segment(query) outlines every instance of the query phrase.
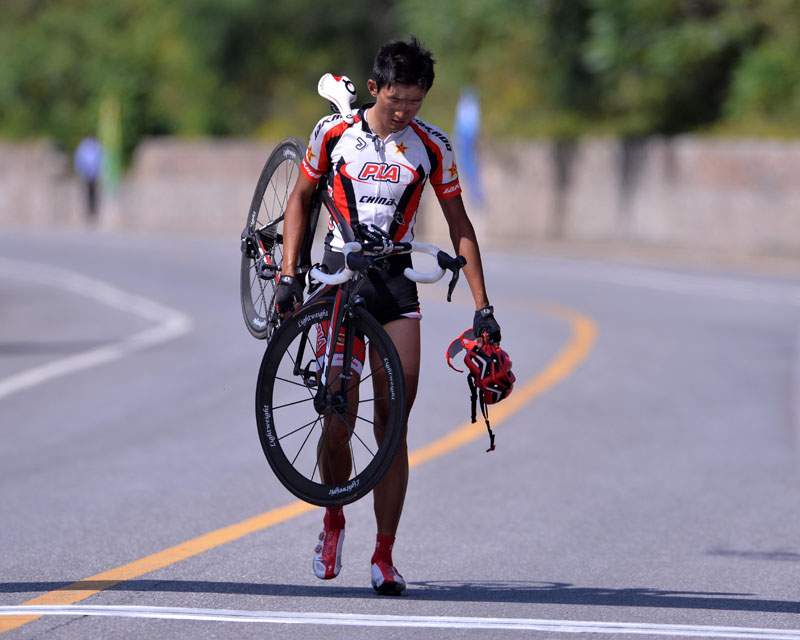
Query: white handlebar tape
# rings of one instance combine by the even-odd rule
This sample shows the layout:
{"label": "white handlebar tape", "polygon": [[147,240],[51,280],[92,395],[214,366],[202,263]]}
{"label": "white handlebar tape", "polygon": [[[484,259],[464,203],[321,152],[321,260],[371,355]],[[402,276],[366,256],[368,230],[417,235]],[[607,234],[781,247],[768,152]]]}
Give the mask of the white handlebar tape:
{"label": "white handlebar tape", "polygon": [[[327,285],[340,285],[353,277],[354,271],[347,267],[347,257],[349,253],[360,253],[363,246],[357,242],[345,243],[343,250],[345,266],[342,271],[332,274],[325,273],[316,268],[311,269],[310,274],[314,279]],[[432,272],[422,273],[409,268],[404,269],[404,275],[409,279],[415,282],[427,284],[436,282],[444,276],[446,270],[438,265]],[[426,253],[437,258],[440,249],[432,245],[418,242],[411,242],[413,252]]]}
{"label": "white handlebar tape", "polygon": [[[436,282],[444,276],[445,270],[437,263],[436,267],[433,272],[426,273],[422,273],[409,268],[404,269],[404,275],[409,279],[416,282],[428,284]],[[416,252],[426,253],[434,257],[438,256],[440,249],[430,244],[418,242],[411,242],[412,250]]]}
{"label": "white handlebar tape", "polygon": [[328,285],[338,285],[343,283],[352,278],[355,272],[347,267],[347,257],[349,253],[353,252],[357,253],[361,251],[362,247],[360,243],[356,242],[349,242],[344,245],[343,249],[345,266],[343,270],[334,274],[328,274],[323,272],[316,268],[311,269],[310,274],[314,279]]}

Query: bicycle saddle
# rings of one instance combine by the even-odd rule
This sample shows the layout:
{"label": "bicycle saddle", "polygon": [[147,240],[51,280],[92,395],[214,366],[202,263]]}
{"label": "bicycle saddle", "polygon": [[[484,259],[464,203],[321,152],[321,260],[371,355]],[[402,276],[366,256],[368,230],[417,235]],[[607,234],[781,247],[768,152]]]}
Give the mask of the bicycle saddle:
{"label": "bicycle saddle", "polygon": [[355,112],[351,106],[356,101],[356,90],[354,85],[348,77],[344,76],[335,76],[330,73],[326,73],[320,79],[318,85],[318,94],[329,101],[334,112],[340,113],[348,124],[352,124],[355,116]]}

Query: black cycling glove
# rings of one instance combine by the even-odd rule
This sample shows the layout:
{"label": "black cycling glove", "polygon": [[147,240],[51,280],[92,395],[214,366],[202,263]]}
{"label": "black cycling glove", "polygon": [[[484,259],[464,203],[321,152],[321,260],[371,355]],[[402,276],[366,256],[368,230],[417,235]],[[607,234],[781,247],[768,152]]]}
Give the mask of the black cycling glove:
{"label": "black cycling glove", "polygon": [[275,297],[275,303],[278,314],[282,316],[288,312],[293,311],[297,303],[302,303],[303,299],[304,284],[302,280],[291,276],[285,275],[280,278]]}
{"label": "black cycling glove", "polygon": [[494,317],[494,310],[492,306],[487,306],[475,312],[473,324],[473,331],[476,339],[484,337],[485,333],[489,343],[500,343],[501,339],[501,333],[499,325]]}

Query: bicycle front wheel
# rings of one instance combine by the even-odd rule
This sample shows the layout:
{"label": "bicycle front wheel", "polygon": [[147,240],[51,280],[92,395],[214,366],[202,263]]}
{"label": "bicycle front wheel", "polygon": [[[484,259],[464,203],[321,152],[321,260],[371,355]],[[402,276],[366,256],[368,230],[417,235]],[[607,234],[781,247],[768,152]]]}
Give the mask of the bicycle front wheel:
{"label": "bicycle front wheel", "polygon": [[280,322],[274,306],[274,296],[283,262],[283,222],[288,199],[297,179],[306,148],[298,139],[288,138],[276,146],[263,168],[254,193],[245,229],[242,235],[242,254],[240,272],[240,290],[242,310],[246,325],[251,334],[258,339],[268,339]]}
{"label": "bicycle front wheel", "polygon": [[[256,412],[260,442],[272,470],[287,489],[300,499],[319,506],[337,506],[354,502],[372,490],[391,464],[403,434],[405,413],[405,390],[401,362],[392,341],[375,319],[362,308],[356,306],[351,317],[345,318],[337,343],[351,346],[337,351],[331,366],[326,364],[324,355],[333,308],[331,299],[323,299],[302,307],[288,318],[274,334],[263,358],[257,383]],[[350,366],[345,366],[344,358],[349,358]]]}

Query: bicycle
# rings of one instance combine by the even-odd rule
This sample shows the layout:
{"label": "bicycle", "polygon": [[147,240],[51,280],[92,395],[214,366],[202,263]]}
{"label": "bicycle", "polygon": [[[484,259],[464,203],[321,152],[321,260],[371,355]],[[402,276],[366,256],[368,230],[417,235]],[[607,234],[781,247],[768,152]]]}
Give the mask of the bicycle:
{"label": "bicycle", "polygon": [[[256,409],[259,436],[264,453],[276,477],[299,499],[321,506],[340,506],[359,499],[371,491],[387,470],[401,440],[405,416],[405,383],[400,359],[388,334],[364,307],[358,291],[369,269],[380,267],[381,260],[400,253],[423,252],[437,257],[437,266],[430,274],[407,268],[404,274],[416,282],[436,282],[448,269],[453,272],[448,300],[466,260],[450,256],[434,246],[416,242],[395,243],[387,238],[364,241],[359,233],[360,239],[344,244],[345,266],[336,274],[327,274],[314,267],[309,275],[319,285],[302,306],[288,317],[273,334],[262,361],[257,382]],[[333,476],[334,463],[343,456],[348,463],[347,477]]]}

